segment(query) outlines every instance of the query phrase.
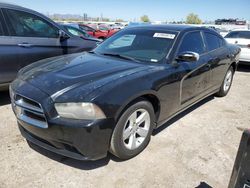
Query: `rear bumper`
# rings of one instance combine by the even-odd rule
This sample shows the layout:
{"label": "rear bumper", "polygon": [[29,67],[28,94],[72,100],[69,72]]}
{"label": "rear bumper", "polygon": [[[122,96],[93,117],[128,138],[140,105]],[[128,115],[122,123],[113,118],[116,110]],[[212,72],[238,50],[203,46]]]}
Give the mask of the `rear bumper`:
{"label": "rear bumper", "polygon": [[249,64],[250,62],[250,49],[248,48],[241,48],[241,53],[239,58],[240,62],[240,64],[243,64],[241,62],[243,62],[245,64]]}
{"label": "rear bumper", "polygon": [[112,132],[112,129],[110,128],[111,120],[104,120],[96,122],[89,123],[83,126],[79,125],[79,126],[49,125],[49,128],[45,129],[33,126],[19,120],[18,121],[18,125],[22,136],[34,144],[52,152],[68,157],[79,160],[97,160],[105,157],[109,149],[109,145]]}

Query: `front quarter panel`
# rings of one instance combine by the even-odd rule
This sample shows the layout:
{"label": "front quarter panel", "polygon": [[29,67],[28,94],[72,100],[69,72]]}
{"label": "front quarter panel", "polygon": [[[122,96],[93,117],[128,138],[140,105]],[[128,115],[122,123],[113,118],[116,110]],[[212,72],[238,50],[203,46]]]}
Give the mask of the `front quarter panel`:
{"label": "front quarter panel", "polygon": [[176,110],[179,106],[179,82],[175,82],[179,79],[174,72],[170,70],[172,66],[167,64],[163,65],[154,66],[146,70],[136,74],[124,77],[102,87],[96,90],[89,95],[89,99],[94,103],[101,107],[104,112],[106,116],[114,118],[116,122],[122,111],[133,101],[143,96],[147,95],[151,95],[157,98],[159,102],[159,116],[158,121],[166,118],[171,112]]}

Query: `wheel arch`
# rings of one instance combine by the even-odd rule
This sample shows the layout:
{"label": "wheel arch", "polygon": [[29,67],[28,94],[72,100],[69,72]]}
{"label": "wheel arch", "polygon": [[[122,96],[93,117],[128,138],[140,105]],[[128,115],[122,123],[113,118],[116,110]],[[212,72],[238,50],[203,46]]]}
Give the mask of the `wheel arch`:
{"label": "wheel arch", "polygon": [[235,73],[237,69],[237,63],[236,62],[232,62],[230,66],[232,66],[234,70]]}
{"label": "wheel arch", "polygon": [[115,116],[115,121],[117,122],[122,114],[128,107],[137,102],[143,100],[149,101],[152,105],[153,106],[156,118],[155,120],[156,122],[154,123],[156,123],[159,117],[161,108],[159,97],[158,97],[156,92],[154,91],[146,91],[131,97],[120,107]]}

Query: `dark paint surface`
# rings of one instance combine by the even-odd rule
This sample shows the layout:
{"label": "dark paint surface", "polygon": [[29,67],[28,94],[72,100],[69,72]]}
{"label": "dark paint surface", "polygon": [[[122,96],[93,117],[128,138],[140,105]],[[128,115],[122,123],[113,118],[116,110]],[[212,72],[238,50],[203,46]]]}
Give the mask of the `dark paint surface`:
{"label": "dark paint surface", "polygon": [[[98,126],[100,131],[85,131],[92,138],[101,139],[103,144],[99,147],[98,144],[94,146],[99,148],[101,152],[105,147],[105,153],[108,151],[111,134],[119,117],[128,104],[139,97],[143,97],[152,102],[155,108],[157,119],[155,123],[159,126],[179,112],[207,96],[213,94],[218,91],[222,83],[227,70],[232,65],[236,66],[238,60],[240,49],[226,43],[223,47],[211,52],[207,52],[200,56],[199,60],[195,62],[181,62],[175,60],[176,55],[176,51],[183,35],[187,32],[194,31],[205,31],[216,33],[207,29],[183,26],[147,26],[152,28],[159,27],[162,29],[177,31],[179,32],[176,42],[165,63],[138,63],[113,57],[109,57],[90,53],[84,53],[68,55],[44,60],[28,66],[21,70],[17,79],[12,83],[12,87],[15,92],[41,103],[45,111],[49,127],[46,131],[29,125],[23,127],[37,136],[42,136],[41,131],[47,132],[49,137],[47,140],[55,139],[57,140],[61,137],[69,137],[65,140],[71,140],[72,133],[63,128],[75,126],[75,132],[78,128],[86,130],[89,124],[84,121],[66,120],[59,117],[54,107],[54,103],[75,102],[91,102],[99,106],[105,114],[110,123],[101,125],[91,122],[91,126]],[[86,152],[82,147],[77,146],[78,151],[84,155],[92,156],[92,152],[89,147]],[[56,131],[57,138],[50,135],[50,130]],[[133,29],[144,29],[139,27]],[[76,147],[75,143],[72,144]]]}

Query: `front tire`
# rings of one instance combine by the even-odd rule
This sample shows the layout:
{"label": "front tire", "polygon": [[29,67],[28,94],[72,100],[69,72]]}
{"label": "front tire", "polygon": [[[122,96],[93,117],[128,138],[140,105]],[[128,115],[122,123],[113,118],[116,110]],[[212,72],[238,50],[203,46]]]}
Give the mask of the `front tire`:
{"label": "front tire", "polygon": [[151,103],[143,100],[133,104],[125,110],[119,119],[118,123],[117,123],[112,135],[110,147],[110,152],[119,158],[125,160],[133,157],[137,155],[146,148],[150,140],[155,120],[155,116],[154,109]]}
{"label": "front tire", "polygon": [[233,79],[234,73],[235,72],[232,66],[230,66],[225,76],[222,84],[220,88],[219,93],[218,91],[215,95],[218,97],[223,97],[227,95],[231,87]]}

